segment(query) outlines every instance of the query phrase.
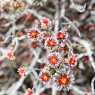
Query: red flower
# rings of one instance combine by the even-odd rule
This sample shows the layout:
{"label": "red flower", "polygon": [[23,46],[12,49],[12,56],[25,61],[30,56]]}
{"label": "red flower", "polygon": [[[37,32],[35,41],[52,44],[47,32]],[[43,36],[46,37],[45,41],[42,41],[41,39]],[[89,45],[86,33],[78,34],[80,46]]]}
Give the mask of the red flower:
{"label": "red flower", "polygon": [[74,54],[69,58],[68,63],[70,66],[75,66],[77,63],[77,59],[75,55]]}
{"label": "red flower", "polygon": [[21,77],[25,76],[26,74],[26,69],[23,67],[18,68],[18,71],[17,71]]}
{"label": "red flower", "polygon": [[55,68],[59,66],[62,60],[62,58],[59,53],[55,52],[54,53],[50,53],[47,58],[48,60],[48,64],[52,66],[51,67]]}
{"label": "red flower", "polygon": [[43,23],[47,26],[49,23],[49,19],[48,18],[44,18],[42,21],[42,23]]}
{"label": "red flower", "polygon": [[66,86],[70,83],[70,79],[68,75],[64,74],[62,75],[60,75],[57,81],[59,86],[65,87]]}
{"label": "red flower", "polygon": [[53,39],[48,39],[47,42],[47,46],[52,47],[56,46],[57,44],[55,40]]}
{"label": "red flower", "polygon": [[50,78],[50,75],[46,72],[43,73],[43,71],[41,75],[40,74],[40,79],[44,82],[48,82]]}
{"label": "red flower", "polygon": [[54,65],[58,63],[58,57],[55,55],[51,55],[50,57],[49,55],[49,60],[50,64]]}
{"label": "red flower", "polygon": [[38,31],[34,30],[33,30],[27,34],[30,36],[28,37],[33,38],[37,38],[39,33]]}
{"label": "red flower", "polygon": [[50,20],[48,18],[45,18],[41,19],[40,23],[41,21],[41,27],[45,29],[47,29],[48,26],[50,26]]}
{"label": "red flower", "polygon": [[58,32],[56,36],[58,40],[64,40],[68,38],[68,34],[65,28],[64,31],[62,28],[62,30]]}
{"label": "red flower", "polygon": [[41,23],[45,24],[47,27],[49,24],[49,19],[47,18],[43,18],[41,21]]}
{"label": "red flower", "polygon": [[37,48],[39,46],[37,42],[32,42],[31,46],[33,47],[31,48]]}
{"label": "red flower", "polygon": [[6,55],[6,58],[10,60],[14,60],[15,58],[14,53],[12,51],[8,51]]}
{"label": "red flower", "polygon": [[63,32],[59,32],[57,35],[57,39],[65,39],[65,34]]}

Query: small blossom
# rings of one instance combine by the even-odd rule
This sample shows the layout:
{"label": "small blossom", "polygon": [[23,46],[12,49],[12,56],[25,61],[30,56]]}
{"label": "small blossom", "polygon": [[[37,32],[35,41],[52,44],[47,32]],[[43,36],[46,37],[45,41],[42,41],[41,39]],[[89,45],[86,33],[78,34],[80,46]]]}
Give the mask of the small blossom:
{"label": "small blossom", "polygon": [[56,36],[58,40],[64,40],[68,38],[68,36],[67,32],[64,32],[64,30],[62,30],[58,32]]}
{"label": "small blossom", "polygon": [[64,39],[65,38],[65,34],[61,32],[60,31],[57,35],[57,39]]}
{"label": "small blossom", "polygon": [[47,29],[50,25],[51,23],[49,19],[48,18],[45,18],[41,19],[40,23],[41,21],[41,28],[43,29]]}
{"label": "small blossom", "polygon": [[23,67],[18,68],[18,71],[17,71],[21,77],[25,76],[26,74],[26,69]]}
{"label": "small blossom", "polygon": [[62,75],[60,75],[57,81],[59,85],[65,87],[63,86],[67,86],[70,82],[70,79],[68,75],[64,74]]}
{"label": "small blossom", "polygon": [[23,95],[33,95],[32,89],[28,88],[25,92],[25,94]]}
{"label": "small blossom", "polygon": [[47,39],[46,44],[47,46],[52,48],[53,47],[57,46],[57,43],[54,39],[50,38],[51,39]]}
{"label": "small blossom", "polygon": [[72,73],[70,72],[71,73],[62,72],[61,73],[54,76],[56,78],[54,80],[56,85],[59,90],[63,89],[64,90],[69,90],[71,86],[74,82],[74,77]]}
{"label": "small blossom", "polygon": [[53,56],[49,56],[49,62],[54,65],[57,64],[58,61],[58,57],[55,55],[51,55]]}
{"label": "small blossom", "polygon": [[61,62],[61,57],[58,53],[54,52],[55,53],[50,53],[48,56],[48,63],[53,67],[58,67]]}
{"label": "small blossom", "polygon": [[35,41],[36,42],[32,42],[32,45],[31,43],[32,48],[37,48],[39,46],[37,42]]}
{"label": "small blossom", "polygon": [[76,54],[75,56],[74,54],[70,56],[68,60],[68,64],[71,66],[76,66],[77,65],[77,61]]}
{"label": "small blossom", "polygon": [[33,39],[38,37],[39,33],[37,30],[33,30],[28,33],[29,38],[33,38]]}
{"label": "small blossom", "polygon": [[50,80],[50,76],[48,72],[41,72],[40,77],[41,81],[46,82],[48,82]]}
{"label": "small blossom", "polygon": [[55,46],[56,46],[56,42],[53,40],[51,39],[47,41],[48,46],[52,46],[50,47]]}
{"label": "small blossom", "polygon": [[6,55],[6,58],[10,60],[14,60],[15,58],[14,53],[12,51],[8,51]]}

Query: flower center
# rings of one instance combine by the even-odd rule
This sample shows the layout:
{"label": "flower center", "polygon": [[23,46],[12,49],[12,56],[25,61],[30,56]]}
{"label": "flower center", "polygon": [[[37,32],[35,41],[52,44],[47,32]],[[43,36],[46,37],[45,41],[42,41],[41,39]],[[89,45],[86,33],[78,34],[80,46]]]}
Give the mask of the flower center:
{"label": "flower center", "polygon": [[43,73],[41,76],[42,81],[48,82],[47,81],[49,80],[49,76],[48,73]]}
{"label": "flower center", "polygon": [[52,55],[54,56],[50,56],[49,60],[51,64],[55,65],[56,63],[57,65],[58,59],[56,55]]}
{"label": "flower center", "polygon": [[64,86],[68,85],[70,81],[70,78],[66,75],[61,75],[58,80],[59,85]]}

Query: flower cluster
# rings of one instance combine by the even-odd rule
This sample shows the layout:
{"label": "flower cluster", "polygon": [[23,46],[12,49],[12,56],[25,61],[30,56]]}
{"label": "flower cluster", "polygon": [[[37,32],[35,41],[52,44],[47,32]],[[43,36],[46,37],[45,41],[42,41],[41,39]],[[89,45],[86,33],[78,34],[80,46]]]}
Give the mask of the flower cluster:
{"label": "flower cluster", "polygon": [[[72,84],[73,84],[74,80],[74,74],[72,69],[77,65],[77,58],[75,54],[73,53],[71,45],[70,46],[68,39],[69,41],[69,38],[68,33],[66,28],[64,28],[60,30],[57,32],[55,32],[51,29],[53,29],[52,25],[53,26],[52,22],[47,18],[42,18],[39,22],[38,29],[35,28],[28,31],[27,33],[27,37],[30,39],[31,43],[31,47],[35,49],[38,47],[44,47],[42,48],[46,49],[47,53],[46,58],[46,62],[45,66],[41,69],[39,76],[40,80],[43,84],[49,83],[53,83],[53,85],[54,85],[60,90],[64,88],[65,89],[69,89]],[[25,74],[26,73],[24,68],[19,68],[19,70],[18,71],[20,76],[24,76]]]}
{"label": "flower cluster", "polygon": [[[52,23],[48,18],[44,18],[42,19],[41,19],[40,23],[40,27],[39,31],[31,31],[30,36],[30,37],[32,40],[35,39],[35,41],[39,40],[40,37],[40,41],[39,41],[47,51],[46,59],[47,57],[46,63],[44,67],[41,71],[39,75],[39,77],[42,82],[42,83],[46,84],[47,83],[53,83],[53,85],[55,85],[60,91],[63,87],[65,89],[69,89],[72,84],[73,84],[74,80],[74,74],[72,70],[77,64],[77,58],[75,54],[73,53],[71,45],[70,47],[68,43],[69,37],[67,31],[67,29],[65,28],[62,29],[56,33],[57,32],[52,31]],[[35,43],[35,47],[37,46]]]}

